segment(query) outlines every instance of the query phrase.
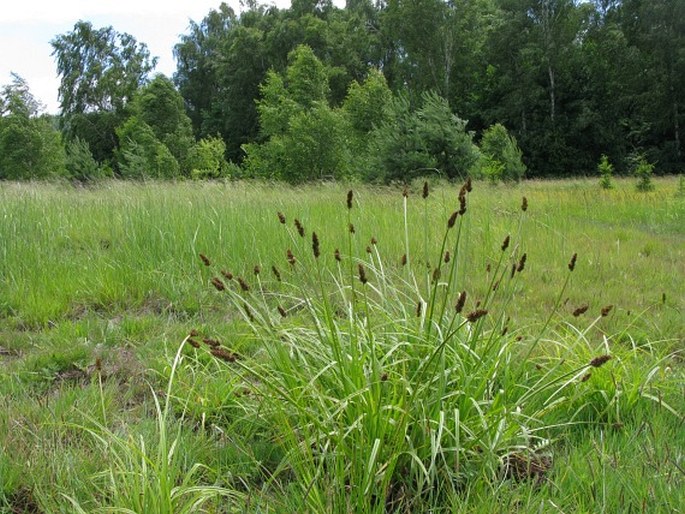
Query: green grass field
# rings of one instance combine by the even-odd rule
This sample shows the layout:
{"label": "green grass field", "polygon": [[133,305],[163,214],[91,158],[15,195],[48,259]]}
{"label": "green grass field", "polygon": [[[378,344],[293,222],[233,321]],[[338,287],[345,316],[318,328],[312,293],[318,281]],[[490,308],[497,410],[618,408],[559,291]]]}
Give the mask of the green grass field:
{"label": "green grass field", "polygon": [[[655,192],[637,193],[633,181],[617,180],[615,190],[601,190],[595,181],[526,182],[512,187],[475,183],[464,213],[448,231],[447,220],[459,206],[459,185],[432,184],[425,200],[419,183],[404,198],[401,189],[323,184],[298,188],[257,183],[105,183],[81,189],[64,184],[0,183],[0,512],[680,512],[685,504],[685,366],[685,198],[678,196],[678,179],[655,179]],[[462,313],[453,309],[460,292],[468,292]],[[245,279],[249,292],[224,276],[228,274]],[[202,342],[204,338],[221,341],[223,353]],[[296,217],[306,229],[301,238],[292,222]],[[317,233],[319,258],[313,254],[312,230]],[[345,204],[349,187],[355,192],[351,210]],[[567,265],[575,252],[578,260],[572,273]],[[291,250],[297,264],[288,264],[286,250]],[[481,308],[488,314],[468,320]]]}

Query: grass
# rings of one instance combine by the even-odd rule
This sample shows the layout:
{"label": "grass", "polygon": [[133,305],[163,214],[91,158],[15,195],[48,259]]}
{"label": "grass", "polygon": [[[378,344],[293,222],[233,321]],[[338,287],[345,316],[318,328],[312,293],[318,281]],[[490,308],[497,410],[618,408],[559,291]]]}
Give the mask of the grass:
{"label": "grass", "polygon": [[[2,184],[0,197],[0,276],[9,286],[0,291],[0,390],[4,409],[0,421],[0,496],[7,512],[43,512],[127,508],[135,512],[168,512],[160,505],[136,506],[142,482],[160,501],[175,491],[227,491],[237,502],[206,498],[204,512],[386,512],[597,511],[675,512],[683,502],[683,368],[685,263],[685,207],[675,179],[655,179],[654,193],[636,193],[632,182],[618,180],[608,192],[589,181],[531,182],[514,187],[477,185],[468,196],[468,212],[447,232],[446,221],[459,203],[454,186],[436,184],[424,201],[419,183],[404,199],[400,189],[356,187],[351,210],[346,207],[344,186],[322,185],[291,189],[259,184],[164,183],[138,184],[112,182],[78,191],[61,184]],[[175,353],[190,331],[221,341],[225,353],[184,345],[183,354]],[[226,270],[251,286],[247,293],[233,285],[219,293],[208,283]],[[462,289],[469,293],[463,312],[455,314],[452,303]],[[134,491],[127,495],[104,484],[107,475]],[[525,268],[511,279],[509,269],[526,253]],[[164,473],[142,473],[146,462],[166,466]],[[490,312],[472,323],[463,317],[481,307]],[[311,230],[317,232],[321,256],[313,256]],[[604,354],[613,358],[597,368],[589,364]],[[579,254],[573,274],[566,266],[573,252]],[[302,239],[292,221],[296,217],[306,229]],[[281,283],[270,274],[272,264],[280,269]],[[286,248],[298,261],[293,268],[287,263]],[[443,262],[440,278],[432,281],[437,263]],[[520,212],[521,196],[527,197],[528,211]],[[285,213],[286,227],[279,224],[278,211]],[[360,281],[360,263],[369,281]],[[281,320],[278,305],[289,315]]]}

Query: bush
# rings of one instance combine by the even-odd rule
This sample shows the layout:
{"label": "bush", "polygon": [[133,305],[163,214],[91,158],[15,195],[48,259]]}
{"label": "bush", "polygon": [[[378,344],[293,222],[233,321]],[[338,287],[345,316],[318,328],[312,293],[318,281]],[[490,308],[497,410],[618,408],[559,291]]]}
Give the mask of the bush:
{"label": "bush", "polygon": [[191,147],[188,157],[188,162],[191,172],[191,177],[195,179],[208,178],[220,178],[229,176],[229,166],[224,157],[226,149],[226,145],[222,139],[218,137],[211,137],[209,138],[203,138]]}
{"label": "bush", "polygon": [[601,177],[600,180],[600,187],[604,189],[610,189],[614,188],[612,179],[613,175],[614,167],[609,161],[607,156],[603,154],[598,165],[598,171]]}
{"label": "bush", "polygon": [[65,154],[60,134],[53,127],[49,119],[45,117],[32,117],[22,114],[12,114],[0,119],[0,179],[7,179],[11,180],[60,176],[66,175],[65,160]]}
{"label": "bush", "polygon": [[120,142],[120,146],[116,153],[120,174],[126,178],[170,178],[177,177],[180,171],[179,164],[165,145],[158,140],[150,126],[136,116],[131,116],[116,132]]}
{"label": "bush", "polygon": [[519,148],[515,138],[509,134],[506,128],[502,125],[498,123],[489,127],[484,133],[481,141],[481,145],[480,149],[483,157],[482,168],[483,173],[494,182],[501,180],[519,182],[526,172],[526,167],[522,160],[522,152]]}
{"label": "bush", "polygon": [[87,142],[77,137],[76,139],[67,143],[66,148],[66,168],[70,177],[79,180],[84,181],[106,177],[110,173],[105,167],[98,164],[93,157]]}
{"label": "bush", "polygon": [[652,175],[655,165],[647,161],[646,157],[642,154],[638,154],[632,158],[632,173],[638,178],[638,182],[636,185],[636,190],[643,192],[648,192],[654,190],[654,186],[652,182]]}

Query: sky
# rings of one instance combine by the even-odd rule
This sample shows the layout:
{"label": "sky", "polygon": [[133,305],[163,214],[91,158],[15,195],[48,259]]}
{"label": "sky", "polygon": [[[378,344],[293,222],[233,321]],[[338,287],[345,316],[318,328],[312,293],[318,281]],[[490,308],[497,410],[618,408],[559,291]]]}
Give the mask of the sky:
{"label": "sky", "polygon": [[[173,46],[178,42],[180,34],[187,34],[190,20],[200,22],[212,8],[217,10],[222,0],[26,0],[22,2],[15,0],[8,0],[0,10],[0,87],[12,81],[11,72],[17,73],[27,81],[31,92],[45,107],[45,112],[57,113],[59,109],[57,94],[59,83],[50,40],[73,29],[75,23],[80,20],[89,21],[97,28],[112,26],[116,31],[129,33],[139,41],[147,44],[151,55],[160,58],[155,70],[171,77],[176,67],[172,52]],[[289,8],[290,0],[268,0],[260,2]],[[236,12],[240,11],[239,0],[226,1]]]}

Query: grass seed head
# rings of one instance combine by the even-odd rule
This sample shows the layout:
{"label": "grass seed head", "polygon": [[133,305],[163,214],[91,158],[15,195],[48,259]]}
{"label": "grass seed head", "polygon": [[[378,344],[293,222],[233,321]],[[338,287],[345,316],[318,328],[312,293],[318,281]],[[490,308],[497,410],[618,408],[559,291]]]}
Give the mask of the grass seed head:
{"label": "grass seed head", "polygon": [[217,277],[213,277],[211,280],[212,285],[219,291],[223,291],[225,290],[225,286],[223,282]]}
{"label": "grass seed head", "polygon": [[320,246],[319,239],[316,233],[317,232],[312,232],[312,248],[314,257],[318,259],[320,255]]}
{"label": "grass seed head", "polygon": [[284,214],[282,212],[278,211],[277,214],[279,221],[282,224],[286,224],[286,218]]}
{"label": "grass seed head", "polygon": [[471,177],[467,177],[466,181],[464,185],[466,191],[470,193],[471,192],[473,188],[472,185],[472,181]]}
{"label": "grass seed head", "polygon": [[405,185],[402,194],[404,198],[408,198],[409,192],[408,187],[409,186]]}
{"label": "grass seed head", "polygon": [[604,317],[608,316],[608,315],[613,308],[613,305],[607,305],[601,309],[601,316]]}
{"label": "grass seed head", "polygon": [[282,318],[283,316],[283,318],[287,317],[287,313],[285,309],[281,306],[279,305],[277,308],[278,311]]}
{"label": "grass seed head", "polygon": [[199,350],[200,346],[199,342],[192,338],[188,338],[187,341],[188,344],[194,348]]}
{"label": "grass seed head", "polygon": [[243,304],[243,308],[246,315],[251,322],[254,322],[255,320],[254,316],[251,309],[250,308],[247,303],[244,302]]}
{"label": "grass seed head", "polygon": [[574,253],[571,258],[571,259],[568,264],[568,267],[571,272],[573,272],[575,268],[577,257],[577,253]]}
{"label": "grass seed head", "polygon": [[422,198],[425,199],[429,196],[429,188],[428,183],[426,180],[423,185]]}
{"label": "grass seed head", "polygon": [[417,303],[416,310],[416,317],[420,317],[422,312],[422,307],[423,305],[421,300],[420,299]]}
{"label": "grass seed head", "polygon": [[274,265],[272,265],[271,269],[273,274],[276,279],[276,280],[280,282],[282,280],[280,272],[276,266]]}
{"label": "grass seed head", "polygon": [[289,262],[293,267],[296,263],[296,259],[293,254],[291,250],[292,249],[288,249],[286,253],[288,263]]}
{"label": "grass seed head", "polygon": [[591,372],[588,372],[582,376],[580,380],[581,382],[585,382],[589,380],[591,378],[592,374]]}
{"label": "grass seed head", "polygon": [[450,229],[455,225],[457,217],[459,213],[458,211],[454,211],[448,220],[447,226],[449,230]]}
{"label": "grass seed head", "polygon": [[199,335],[199,331],[196,329],[191,329],[191,331],[189,333],[189,337],[197,337]]}
{"label": "grass seed head", "polygon": [[441,272],[439,267],[436,267],[433,272],[432,276],[432,280],[434,284],[435,283],[439,280],[441,276]]}
{"label": "grass seed head", "polygon": [[604,355],[598,356],[591,360],[589,364],[591,367],[598,368],[605,364],[607,362],[612,359],[611,355],[606,354]]}
{"label": "grass seed head", "polygon": [[237,280],[242,291],[244,292],[248,292],[250,288],[246,281],[240,277],[237,277]]}
{"label": "grass seed head", "polygon": [[353,191],[351,190],[349,190],[347,194],[346,203],[348,209],[351,209],[353,204]]}
{"label": "grass seed head", "polygon": [[459,212],[458,210],[459,215],[464,215],[467,209],[466,206],[466,198],[465,194],[459,196],[460,207]]}
{"label": "grass seed head", "polygon": [[368,281],[366,274],[365,268],[364,268],[363,264],[359,263],[358,265],[358,269],[359,279],[362,284],[366,284]]}
{"label": "grass seed head", "polygon": [[501,246],[501,250],[504,251],[506,251],[510,243],[510,237],[508,234],[503,241]]}
{"label": "grass seed head", "polygon": [[209,267],[211,264],[211,263],[207,256],[201,253],[200,252],[199,257],[205,266]]}
{"label": "grass seed head", "polygon": [[207,338],[203,338],[203,342],[208,346],[212,348],[216,348],[220,346],[220,342],[218,340],[206,337]]}
{"label": "grass seed head", "polygon": [[371,246],[367,245],[366,248],[366,252],[367,254],[371,254],[372,252]]}
{"label": "grass seed head", "polygon": [[401,266],[405,266],[407,263],[407,257],[406,253],[402,255],[400,261]]}
{"label": "grass seed head", "polygon": [[210,350],[211,354],[215,357],[226,362],[232,363],[237,360],[237,355],[223,348],[219,347],[215,347]]}
{"label": "grass seed head", "polygon": [[341,262],[341,256],[340,251],[337,247],[334,252],[334,257],[337,262]]}
{"label": "grass seed head", "polygon": [[299,219],[295,218],[294,221],[295,226],[300,237],[304,237],[305,235],[304,227],[303,226]]}
{"label": "grass seed head", "polygon": [[526,212],[528,208],[528,202],[527,197],[523,196],[522,198],[521,209],[524,212]]}
{"label": "grass seed head", "polygon": [[588,310],[589,306],[588,304],[584,304],[573,311],[573,315],[574,317],[578,317],[583,314]]}
{"label": "grass seed head", "polygon": [[445,251],[445,252],[443,260],[446,264],[450,262],[451,258],[451,256],[449,250]]}
{"label": "grass seed head", "polygon": [[229,271],[225,270],[221,270],[221,274],[229,281],[233,279],[233,274]]}
{"label": "grass seed head", "polygon": [[255,276],[259,275],[261,271],[261,267],[259,265],[255,265],[253,269],[253,272]]}
{"label": "grass seed head", "polygon": [[377,239],[374,237],[372,237],[370,241],[371,245],[376,246],[377,244]]}
{"label": "grass seed head", "polygon": [[517,266],[516,271],[520,273],[521,272],[524,270],[526,261],[527,259],[527,255],[525,252],[521,257]]}
{"label": "grass seed head", "polygon": [[456,313],[461,313],[465,305],[467,295],[466,291],[462,291],[459,296],[455,305],[455,309]]}
{"label": "grass seed head", "polygon": [[470,322],[473,323],[475,322],[484,316],[488,314],[488,310],[484,309],[476,309],[466,315],[466,319]]}
{"label": "grass seed head", "polygon": [[355,229],[354,225],[351,223],[349,223],[349,227],[348,228],[350,233],[353,234],[356,232]]}

